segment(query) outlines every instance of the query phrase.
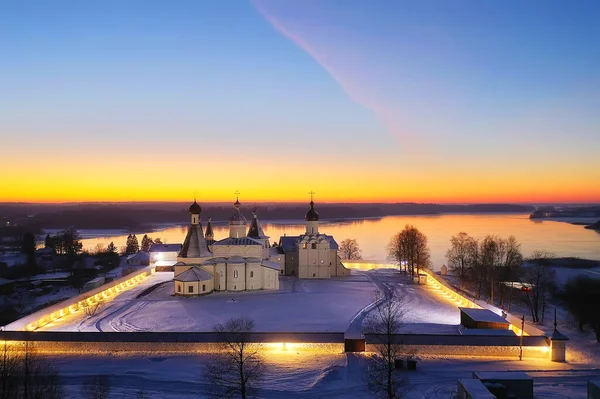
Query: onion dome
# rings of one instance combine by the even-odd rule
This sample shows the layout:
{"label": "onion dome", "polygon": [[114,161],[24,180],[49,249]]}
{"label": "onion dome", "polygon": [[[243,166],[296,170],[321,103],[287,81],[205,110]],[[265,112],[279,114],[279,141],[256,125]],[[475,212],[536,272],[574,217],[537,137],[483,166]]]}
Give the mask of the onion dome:
{"label": "onion dome", "polygon": [[192,214],[200,214],[201,212],[201,208],[199,204],[198,204],[195,199],[194,202],[189,208],[189,213]]}
{"label": "onion dome", "polygon": [[232,225],[246,225],[247,223],[247,219],[241,214],[240,209],[241,204],[237,198],[235,203],[234,204],[234,208],[235,206],[236,210],[233,215],[229,218],[229,224]]}
{"label": "onion dome", "polygon": [[317,212],[315,211],[314,207],[314,203],[311,199],[310,206],[311,206],[310,210],[307,213],[305,217],[305,221],[317,221],[319,220],[319,216]]}

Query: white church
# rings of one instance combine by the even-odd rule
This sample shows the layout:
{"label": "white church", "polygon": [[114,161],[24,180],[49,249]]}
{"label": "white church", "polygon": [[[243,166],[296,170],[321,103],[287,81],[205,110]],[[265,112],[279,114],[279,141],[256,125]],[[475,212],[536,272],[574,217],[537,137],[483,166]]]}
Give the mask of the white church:
{"label": "white church", "polygon": [[311,200],[310,209],[306,215],[306,233],[299,236],[282,236],[279,245],[270,246],[269,237],[265,235],[254,211],[253,218],[247,231],[248,222],[241,212],[239,199],[235,199],[233,215],[229,219],[229,237],[215,241],[210,218],[204,231],[200,220],[201,206],[195,201],[189,208],[191,223],[174,267],[175,295],[184,296],[205,295],[217,291],[279,290],[279,275],[288,275],[303,278],[326,278],[349,275],[350,271],[343,266],[337,253],[338,246],[333,237],[319,233],[318,224],[319,217]]}

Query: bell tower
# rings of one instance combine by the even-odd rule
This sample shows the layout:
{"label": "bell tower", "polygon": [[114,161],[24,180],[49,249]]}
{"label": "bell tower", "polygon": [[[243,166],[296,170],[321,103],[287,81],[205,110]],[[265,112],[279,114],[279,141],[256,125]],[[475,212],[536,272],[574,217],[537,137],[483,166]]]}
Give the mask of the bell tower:
{"label": "bell tower", "polygon": [[315,211],[314,206],[313,195],[316,194],[312,191],[308,194],[310,194],[310,208],[305,217],[306,225],[306,235],[315,235],[319,234],[318,228],[319,226],[319,214]]}

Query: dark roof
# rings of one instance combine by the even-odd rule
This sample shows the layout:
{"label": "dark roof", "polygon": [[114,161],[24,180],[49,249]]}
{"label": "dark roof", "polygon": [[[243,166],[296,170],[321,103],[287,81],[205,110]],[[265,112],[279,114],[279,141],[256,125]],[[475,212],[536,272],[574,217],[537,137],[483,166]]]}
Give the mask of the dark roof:
{"label": "dark roof", "polygon": [[247,224],[247,220],[241,213],[239,209],[240,208],[237,208],[233,215],[229,218],[230,225],[231,224],[238,224],[245,225]]}
{"label": "dark roof", "polygon": [[251,238],[261,239],[265,239],[269,237],[265,235],[263,230],[258,220],[256,213],[254,213],[252,222],[250,228],[249,228],[247,236]]}
{"label": "dark roof", "polygon": [[161,244],[153,243],[149,251],[150,252],[152,253],[157,252],[179,252],[182,248],[182,244]]}
{"label": "dark roof", "polygon": [[[296,241],[300,239],[301,236],[281,236],[280,239],[280,245],[284,252],[296,250]],[[325,234],[321,234],[318,236],[322,236],[328,239],[330,243],[330,249],[338,250],[339,247],[333,236],[330,236]]]}
{"label": "dark roof", "polygon": [[213,245],[261,245],[262,247],[262,243],[253,239],[248,237],[236,238],[229,237],[215,242],[214,241]]}
{"label": "dark roof", "polygon": [[205,237],[213,237],[214,235],[211,224],[211,220],[209,217],[205,234]]}
{"label": "dark roof", "polygon": [[213,279],[213,275],[206,271],[202,269],[196,267],[192,267],[192,268],[180,274],[173,279],[176,281],[186,282],[201,281],[208,281]]}
{"label": "dark roof", "polygon": [[189,208],[189,213],[194,214],[200,214],[201,212],[201,208],[199,204],[194,200],[194,202]]}
{"label": "dark roof", "polygon": [[555,329],[551,337],[550,336],[551,340],[556,341],[565,340],[569,340],[569,338],[563,334],[561,333],[556,329]]}
{"label": "dark roof", "polygon": [[474,322],[489,322],[507,324],[511,324],[505,319],[488,309],[483,309],[469,308],[459,307],[459,310],[464,313],[471,318]]}
{"label": "dark roof", "polygon": [[209,250],[203,233],[202,226],[199,222],[198,224],[190,224],[184,243],[179,254],[180,257],[195,258],[199,258],[212,256],[212,254]]}
{"label": "dark roof", "polygon": [[317,221],[319,220],[319,216],[317,212],[315,211],[314,207],[314,203],[312,200],[310,203],[311,208],[310,209],[307,213],[305,217],[305,220],[308,221]]}
{"label": "dark roof", "polygon": [[241,214],[240,210],[241,204],[237,198],[236,197],[236,201],[234,204],[234,208],[236,209],[234,213],[229,219],[230,224],[242,225],[246,225],[247,223],[247,219]]}

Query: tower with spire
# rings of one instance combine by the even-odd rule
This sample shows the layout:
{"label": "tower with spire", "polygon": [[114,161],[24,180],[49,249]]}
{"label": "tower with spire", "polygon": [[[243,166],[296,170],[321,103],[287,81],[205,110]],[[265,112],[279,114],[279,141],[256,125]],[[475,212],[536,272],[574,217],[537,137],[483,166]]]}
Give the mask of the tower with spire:
{"label": "tower with spire", "polygon": [[290,276],[296,276],[299,278],[306,278],[327,279],[331,277],[340,277],[349,275],[350,271],[344,267],[337,253],[339,247],[333,236],[326,235],[319,232],[319,215],[315,209],[314,196],[315,192],[310,191],[310,208],[305,216],[306,232],[298,236],[284,236],[280,238],[279,249],[284,255],[284,274]]}
{"label": "tower with spire", "polygon": [[252,221],[248,230],[247,237],[253,239],[258,240],[262,243],[264,248],[268,249],[270,247],[269,238],[270,237],[266,236],[262,228],[258,219],[256,208],[253,211],[253,217]]}
{"label": "tower with spire", "polygon": [[241,238],[246,236],[246,230],[247,220],[242,214],[240,210],[241,204],[239,201],[239,194],[240,193],[236,192],[236,200],[233,205],[235,209],[234,213],[229,219],[229,224],[230,238]]}
{"label": "tower with spire", "polygon": [[191,217],[191,223],[189,227],[181,250],[179,254],[179,258],[186,258],[197,259],[211,257],[212,255],[209,249],[204,236],[202,225],[200,221],[200,215],[202,210],[199,204],[195,200],[188,210]]}
{"label": "tower with spire", "polygon": [[214,241],[214,235],[211,222],[211,218],[209,218],[207,224],[207,226],[205,232],[205,237],[208,243]]}
{"label": "tower with spire", "polygon": [[315,211],[313,198],[314,192],[312,191],[308,194],[310,194],[310,207],[309,211],[305,214],[306,228],[306,235],[318,235],[319,233],[318,226],[319,228],[319,214]]}

